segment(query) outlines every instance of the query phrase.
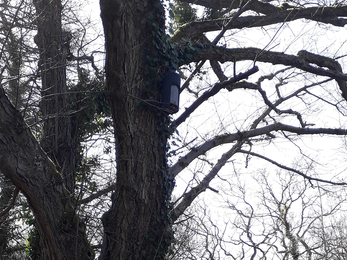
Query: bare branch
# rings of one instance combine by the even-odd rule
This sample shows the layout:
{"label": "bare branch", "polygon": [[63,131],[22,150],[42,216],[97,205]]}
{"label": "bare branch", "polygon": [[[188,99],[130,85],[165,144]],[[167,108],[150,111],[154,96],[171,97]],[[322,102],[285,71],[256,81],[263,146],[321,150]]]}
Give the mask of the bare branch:
{"label": "bare branch", "polygon": [[220,82],[226,81],[228,79],[224,74],[223,70],[221,69],[220,64],[216,61],[210,60],[210,63],[211,67],[218,78]]}
{"label": "bare branch", "polygon": [[324,6],[301,8],[302,7],[297,8],[293,6],[289,6],[285,8],[277,7],[267,3],[262,3],[255,1],[248,6],[247,8],[256,12],[266,14],[265,16],[253,15],[238,17],[226,26],[225,25],[229,20],[229,18],[225,18],[210,20],[194,21],[181,26],[172,38],[176,40],[183,38],[198,39],[203,33],[220,30],[221,28],[230,29],[235,29],[259,27],[302,19],[312,20],[340,27],[342,27],[347,24],[347,20],[340,17],[347,17],[347,6]]}
{"label": "bare branch", "polygon": [[208,188],[209,184],[213,178],[217,175],[219,171],[235,153],[237,153],[240,148],[241,148],[242,142],[238,142],[227,152],[223,154],[216,164],[211,170],[198,185],[194,187],[188,192],[184,194],[182,199],[180,203],[172,210],[171,215],[171,219],[174,221],[184,212],[186,208],[188,208],[197,196]]}
{"label": "bare branch", "polygon": [[86,60],[90,62],[91,64],[91,65],[95,71],[96,75],[99,75],[99,70],[95,64],[94,60],[94,56],[93,55],[87,56],[89,55],[75,56],[70,52],[69,57],[70,60],[77,61],[81,61]]}
{"label": "bare branch", "polygon": [[[207,43],[216,46],[219,41],[223,36],[227,30],[229,25],[233,23],[241,14],[248,10],[251,3],[255,1],[256,0],[248,0],[239,10],[232,15],[232,17],[228,18],[224,25],[220,26],[221,31],[219,33],[214,39],[211,43],[206,36],[200,34],[200,40],[205,44]],[[197,64],[196,68],[183,85],[181,89],[181,91],[182,91],[189,86],[191,80],[202,67],[207,59],[204,59]],[[177,33],[170,39],[174,42],[178,42],[183,39],[182,35],[179,33]],[[213,66],[215,70],[217,70],[218,75],[222,78],[221,73],[216,66],[217,61],[213,61],[211,65]],[[185,34],[184,30],[182,34]],[[183,35],[184,37],[188,35]]]}
{"label": "bare branch", "polygon": [[115,182],[114,184],[112,184],[106,188],[98,191],[99,192],[94,193],[88,197],[81,200],[77,203],[78,205],[85,204],[86,204],[110,192],[114,190],[116,186]]}
{"label": "bare branch", "polygon": [[237,8],[239,6],[240,2],[240,1],[221,0],[179,0],[180,2],[184,2],[188,3],[195,4],[206,7],[211,8],[221,9],[222,8],[229,8],[230,6],[230,4],[233,8]]}
{"label": "bare branch", "polygon": [[[267,97],[266,92],[262,89],[260,84],[258,84],[258,90],[262,97],[266,105],[268,105],[270,109],[274,110],[279,115],[284,113],[291,114],[295,115],[299,121],[301,126],[304,127],[308,126],[307,124],[303,122],[302,115],[298,112],[291,109],[283,110],[278,109],[276,105],[272,104],[270,100]],[[277,103],[281,103],[282,99],[279,99]],[[271,111],[269,110],[268,110],[269,112]]]}
{"label": "bare branch", "polygon": [[[297,56],[278,52],[268,51],[257,48],[240,48],[230,49],[213,46],[206,46],[203,50],[196,55],[194,61],[198,61],[204,59],[216,60],[222,62],[233,61],[231,62],[249,60],[256,62],[264,62],[279,65],[291,66],[316,75],[329,77],[335,79],[339,85],[345,99],[347,98],[347,86],[346,88],[347,75],[342,73],[341,67],[339,63],[331,58],[318,55],[304,51],[299,51]],[[321,67],[326,67],[329,69],[324,69]],[[310,65],[314,64],[318,66]]]}
{"label": "bare branch", "polygon": [[242,153],[254,156],[260,158],[269,162],[273,164],[282,169],[293,172],[301,176],[310,181],[314,181],[331,184],[334,185],[340,185],[344,186],[347,185],[347,183],[345,182],[338,182],[330,181],[322,179],[309,176],[306,174],[300,171],[295,169],[281,164],[265,156],[261,155],[257,153],[252,152],[243,150],[240,150],[240,153]]}
{"label": "bare branch", "polygon": [[255,73],[259,70],[256,66],[244,73],[241,73],[237,75],[229,80],[225,81],[224,82],[215,84],[211,89],[203,93],[190,107],[185,110],[180,117],[175,120],[172,124],[177,127],[187,119],[202,103],[219,92],[222,88],[226,88],[235,83],[243,79],[247,78],[251,75]]}
{"label": "bare branch", "polygon": [[[250,128],[251,129],[255,129],[262,120],[267,116],[268,116],[273,109],[273,107],[277,109],[278,106],[287,100],[288,100],[293,97],[298,95],[302,92],[304,91],[308,93],[309,93],[308,89],[314,87],[314,86],[322,84],[331,80],[332,79],[328,79],[318,82],[305,86],[302,87],[298,89],[289,95],[288,96],[279,98],[277,101],[272,104],[267,108],[265,110],[252,124]],[[303,124],[301,120],[301,126],[303,126],[304,127],[310,125],[308,124]],[[259,80],[257,83],[258,87],[260,83],[260,81]],[[279,110],[280,113],[285,111],[283,111]],[[271,102],[269,101],[263,100],[266,102]]]}
{"label": "bare branch", "polygon": [[[233,0],[181,0],[179,1],[183,2],[200,5],[209,8],[221,9],[224,8],[231,9],[235,9],[239,7],[242,2],[243,1]],[[259,1],[252,1],[252,3],[250,6],[250,10],[255,10],[260,13],[266,14],[270,14],[278,11],[278,7],[273,6],[272,4],[266,3]]]}
{"label": "bare branch", "polygon": [[185,168],[195,159],[199,156],[205,153],[213,148],[223,144],[231,143],[240,140],[246,140],[252,137],[259,136],[271,133],[273,131],[283,131],[293,133],[300,135],[319,135],[323,134],[336,135],[347,135],[347,129],[320,128],[304,128],[292,126],[280,123],[276,123],[267,126],[237,133],[220,135],[215,137],[212,139],[207,141],[199,147],[194,148],[183,157],[178,160],[170,169],[172,175],[175,176]]}

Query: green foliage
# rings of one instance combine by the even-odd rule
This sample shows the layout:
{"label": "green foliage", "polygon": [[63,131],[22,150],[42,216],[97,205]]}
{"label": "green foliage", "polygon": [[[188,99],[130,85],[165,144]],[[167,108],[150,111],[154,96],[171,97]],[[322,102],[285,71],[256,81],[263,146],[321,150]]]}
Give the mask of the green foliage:
{"label": "green foliage", "polygon": [[222,10],[218,9],[210,8],[205,8],[203,17],[208,20],[211,19],[217,19],[222,17],[223,15],[223,14]]}
{"label": "green foliage", "polygon": [[191,62],[194,56],[194,54],[198,53],[203,46],[200,44],[196,44],[192,42],[182,38],[182,44],[178,45],[176,43],[172,42],[170,36],[165,33],[165,31],[157,26],[156,23],[152,23],[153,29],[153,44],[157,51],[154,55],[147,55],[147,59],[150,64],[156,64],[155,69],[151,72],[158,73],[158,66],[163,67],[165,71],[176,70],[183,64],[186,64]]}
{"label": "green foliage", "polygon": [[72,112],[72,135],[78,147],[77,153],[76,172],[76,183],[83,183],[88,190],[94,191],[98,188],[94,181],[91,181],[92,170],[99,166],[98,158],[83,158],[83,147],[81,144],[87,138],[95,134],[106,131],[112,124],[110,117],[111,115],[110,109],[105,91],[105,83],[103,79],[97,78],[91,79],[88,71],[82,68],[78,72],[78,84],[69,86],[70,96],[70,109]]}
{"label": "green foliage", "polygon": [[[153,109],[157,118],[157,130],[161,135],[160,145],[167,154],[169,147],[167,143],[167,138],[175,131],[175,127],[171,123],[170,119],[166,114],[161,111],[159,101],[160,89],[161,81],[164,74],[169,71],[175,71],[183,64],[190,63],[193,59],[194,55],[199,52],[202,46],[184,39],[178,44],[173,42],[170,37],[166,32],[162,22],[165,17],[165,13],[158,13],[156,17],[148,18],[148,26],[152,34],[152,46],[147,46],[144,50],[144,57],[147,63],[145,70],[146,82],[143,89],[143,101],[140,105],[145,107],[145,109]],[[171,175],[167,165],[167,156],[162,166],[157,173],[161,175],[162,182],[163,202],[161,217],[164,221],[163,229],[167,230],[173,224],[169,213],[171,206],[171,194],[175,184],[173,176]],[[163,237],[154,237],[149,234],[147,239],[159,246],[156,252],[156,259],[164,259],[168,248],[172,240],[172,234],[169,229]],[[191,14],[185,13],[184,17],[180,20],[183,24],[184,19],[192,19],[196,17],[191,8]],[[169,14],[172,19],[175,15],[173,9],[170,9]],[[169,8],[174,8],[170,4]],[[181,10],[183,16],[183,9],[179,9]]]}
{"label": "green foliage", "polygon": [[92,180],[93,171],[100,166],[99,158],[97,156],[93,156],[95,157],[83,158],[78,166],[76,177],[76,182],[79,183],[84,186],[84,188],[91,192],[93,192],[97,191],[97,185],[96,181]]}
{"label": "green foliage", "polygon": [[21,210],[19,212],[19,217],[26,225],[33,226],[35,221],[34,218],[33,214],[27,202],[23,202],[21,205]]}
{"label": "green foliage", "polygon": [[174,135],[173,133],[170,140],[167,145],[167,152],[168,150],[167,157],[169,158],[175,156],[177,156],[179,152],[179,150],[182,145],[182,141],[179,134],[177,130],[176,129]]}
{"label": "green foliage", "polygon": [[[182,38],[182,43],[178,45],[176,43],[172,42],[170,36],[165,31],[160,21],[165,18],[164,12],[163,14],[159,14],[153,19],[148,20],[153,36],[152,42],[156,51],[145,52],[147,61],[148,61],[151,69],[152,67],[151,76],[155,76],[160,72],[164,73],[165,71],[176,70],[183,64],[191,62],[194,54],[200,50],[201,46]],[[166,7],[172,21],[173,19],[179,25],[183,24],[190,21],[196,20],[196,10],[187,3],[182,3],[174,0],[174,3],[167,6]],[[164,71],[160,69],[164,67]],[[168,29],[172,31],[172,28]]]}
{"label": "green foliage", "polygon": [[147,64],[145,69],[146,81],[143,96],[143,101],[140,105],[144,106],[147,109],[159,109],[160,93],[160,86],[163,75],[169,71],[175,71],[183,64],[190,63],[194,57],[195,53],[199,52],[201,48],[201,44],[195,44],[187,40],[183,39],[179,45],[171,41],[170,35],[166,34],[165,30],[156,19],[148,19],[149,26],[152,33],[152,46],[145,49],[144,53]]}
{"label": "green foliage", "polygon": [[175,27],[177,27],[186,23],[197,20],[197,18],[196,9],[191,7],[189,3],[174,1],[172,5],[171,6],[171,10],[169,10],[170,17],[171,21],[172,19],[176,25]]}
{"label": "green foliage", "polygon": [[[146,98],[148,103],[154,101],[152,107],[156,107],[155,98],[160,92],[161,77],[168,71],[173,71],[178,69],[183,64],[190,63],[193,59],[194,55],[200,51],[203,46],[200,44],[196,44],[188,40],[184,39],[178,44],[172,42],[170,37],[158,22],[162,14],[158,14],[157,19],[147,20],[152,28],[152,43],[155,51],[145,50],[146,59],[148,63],[147,70],[147,79]],[[158,131],[162,132],[163,136],[161,141],[161,145],[167,152],[170,147],[166,140],[175,132],[175,127],[172,125],[169,117],[165,116],[159,110],[158,117],[162,119],[158,121]],[[170,11],[169,13],[172,18],[175,14],[175,11],[179,12],[182,16],[179,18],[181,22],[186,21],[183,19],[196,19],[196,11],[188,5],[183,3],[175,2],[175,6],[171,4],[169,5]],[[174,180],[170,174],[167,167],[160,170],[163,178],[163,189],[166,200],[166,208],[169,208],[171,194],[174,187]],[[157,86],[154,90],[151,86]],[[172,220],[168,219],[168,223]]]}
{"label": "green foliage", "polygon": [[22,206],[21,217],[23,221],[26,225],[28,225],[31,230],[26,241],[27,242],[25,250],[27,254],[30,258],[31,260],[35,260],[38,259],[37,256],[37,252],[39,252],[38,247],[39,235],[37,228],[34,227],[35,223],[35,219],[32,212],[27,203],[24,203],[20,206]]}
{"label": "green foliage", "polygon": [[38,231],[37,228],[33,228],[29,234],[28,238],[26,239],[27,243],[27,245],[25,249],[26,253],[27,253],[31,260],[35,260],[39,259],[36,253],[41,251],[37,248],[39,248],[38,241],[40,241],[40,236]]}
{"label": "green foliage", "polygon": [[101,118],[106,118],[111,116],[110,108],[106,97],[105,88],[105,83],[103,79],[90,79],[88,71],[82,68],[78,72],[78,84],[69,86],[70,96],[70,109],[72,112],[73,136],[78,136],[79,141],[83,141],[85,137],[96,133],[101,132],[111,125],[111,120]]}

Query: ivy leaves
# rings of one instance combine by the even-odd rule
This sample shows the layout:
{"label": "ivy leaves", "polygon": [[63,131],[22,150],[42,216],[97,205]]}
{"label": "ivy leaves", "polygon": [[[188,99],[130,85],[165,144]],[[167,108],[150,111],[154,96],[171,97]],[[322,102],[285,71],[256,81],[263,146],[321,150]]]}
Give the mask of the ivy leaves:
{"label": "ivy leaves", "polygon": [[201,43],[196,44],[186,39],[182,39],[181,44],[174,43],[171,41],[171,37],[167,34],[154,23],[151,25],[154,27],[153,34],[153,44],[156,48],[158,52],[158,56],[151,57],[147,56],[150,61],[156,62],[160,61],[161,66],[166,66],[167,70],[177,70],[181,65],[190,63],[193,59],[194,55],[200,51],[203,46]]}

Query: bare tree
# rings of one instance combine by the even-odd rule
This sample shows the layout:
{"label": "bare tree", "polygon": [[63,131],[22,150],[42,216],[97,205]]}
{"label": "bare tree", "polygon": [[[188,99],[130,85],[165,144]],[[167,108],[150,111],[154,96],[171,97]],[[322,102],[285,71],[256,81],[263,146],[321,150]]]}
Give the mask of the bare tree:
{"label": "bare tree", "polygon": [[[315,181],[314,186],[306,180],[292,173],[281,172],[273,173],[262,171],[255,174],[253,180],[244,181],[240,176],[237,181],[228,180],[231,189],[222,191],[226,200],[224,204],[224,216],[219,216],[220,219],[213,219],[210,212],[206,212],[206,204],[199,210],[193,206],[189,217],[182,217],[177,224],[180,228],[177,235],[178,240],[173,249],[177,256],[191,252],[196,256],[203,254],[202,252],[214,252],[213,257],[206,257],[206,259],[303,259],[311,260],[316,259],[338,259],[343,256],[344,248],[343,243],[345,236],[344,228],[338,219],[343,216],[347,205],[344,197],[345,191],[339,188],[333,189],[325,187]],[[192,246],[187,251],[180,247],[186,245]],[[185,242],[185,235],[189,236],[189,243]],[[172,259],[185,259],[177,257]],[[216,229],[220,232],[212,232]]]}
{"label": "bare tree", "polygon": [[[165,2],[154,0],[139,1],[101,0],[100,5],[105,38],[106,62],[105,66],[107,93],[114,131],[117,171],[112,173],[116,183],[112,188],[111,204],[102,218],[104,228],[100,259],[164,259],[172,239],[172,224],[180,219],[197,197],[206,191],[218,191],[215,185],[230,177],[227,170],[231,167],[234,174],[241,174],[241,165],[249,167],[260,165],[272,166],[301,176],[306,182],[340,186],[346,185],[343,167],[337,160],[327,160],[329,156],[336,159],[343,157],[330,154],[336,141],[342,142],[347,130],[341,120],[333,120],[346,115],[345,103],[347,98],[346,75],[342,72],[345,53],[344,44],[332,45],[315,41],[317,27],[326,35],[346,25],[346,3],[294,2],[286,3],[264,2],[256,0],[242,1],[184,0],[178,1],[210,9],[202,16],[191,16],[191,20],[180,26],[170,38],[165,33]],[[42,242],[43,259],[91,259],[94,255],[77,209],[75,186],[76,176],[74,135],[69,131],[72,125],[68,103],[66,65],[69,58],[78,62],[80,58],[69,52],[66,44],[73,35],[63,33],[62,12],[65,1],[34,0],[36,14],[31,21],[39,26],[36,38],[40,54],[41,106],[44,121],[42,142],[38,143],[18,111],[8,100],[4,89],[0,88],[0,171],[26,196],[35,217]],[[234,207],[243,234],[230,242],[242,245],[241,255],[234,257],[264,257],[274,248],[268,238],[258,238],[250,231],[258,211],[245,196],[245,208]],[[181,88],[181,112],[171,118],[161,104],[161,81],[166,72],[179,70],[185,81]],[[284,211],[284,238],[280,241],[287,242],[286,255],[298,258],[308,241],[296,239],[304,235],[295,229]],[[174,206],[169,202],[175,181],[186,180],[187,184]],[[170,150],[170,165],[167,156],[167,140],[177,129],[179,133],[168,143],[178,148]],[[312,33],[304,34],[290,28],[293,23],[310,29]],[[102,191],[98,190],[87,201],[111,191],[106,187]],[[294,159],[301,161],[304,167],[291,167]],[[207,252],[210,258],[214,257],[214,251],[208,248]],[[314,140],[315,147],[309,149],[309,140]],[[244,41],[243,32],[252,40]],[[85,57],[93,66],[93,59]]]}

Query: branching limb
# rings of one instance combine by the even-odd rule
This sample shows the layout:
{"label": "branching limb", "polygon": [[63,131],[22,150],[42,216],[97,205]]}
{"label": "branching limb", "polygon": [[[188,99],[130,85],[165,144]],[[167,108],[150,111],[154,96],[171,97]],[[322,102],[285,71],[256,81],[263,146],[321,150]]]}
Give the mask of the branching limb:
{"label": "branching limb", "polygon": [[[177,42],[182,38],[197,40],[203,33],[220,30],[221,28],[225,28],[225,30],[259,27],[293,21],[300,19],[304,19],[311,20],[327,24],[331,24],[335,26],[342,27],[347,24],[347,19],[342,18],[347,16],[347,6],[322,6],[302,8],[303,7],[298,7],[283,8],[272,5],[268,3],[262,3],[258,1],[252,1],[247,8],[256,12],[265,14],[265,16],[255,15],[244,16],[235,18],[232,23],[228,23],[229,18],[225,18],[209,20],[194,21],[181,26],[172,38]],[[236,10],[238,1],[228,1],[230,6],[231,2],[233,2]]]}
{"label": "branching limb", "polygon": [[[289,95],[281,98],[277,100],[277,101],[273,103],[273,106],[276,108],[281,104],[286,101],[294,97],[294,96],[298,96],[300,93],[304,92],[311,93],[307,90],[313,87],[327,82],[331,80],[332,79],[327,79],[322,81],[305,86],[302,87],[298,89]],[[272,106],[267,107],[264,112],[255,120],[254,121],[251,126],[250,129],[255,129],[261,121],[265,119],[265,117],[269,115],[272,110],[273,112],[273,110]],[[314,96],[317,98],[319,98],[320,97]],[[259,81],[257,85],[260,83]],[[330,105],[334,105],[332,104],[330,103]]]}
{"label": "branching limb", "polygon": [[347,185],[347,183],[345,182],[336,182],[322,179],[309,176],[306,174],[300,171],[295,169],[281,164],[265,156],[261,155],[257,153],[252,152],[243,150],[240,150],[240,153],[242,153],[254,156],[267,161],[282,169],[292,172],[293,172],[301,176],[310,181],[314,181],[331,184],[334,185],[338,185],[343,186]]}
{"label": "branching limb", "polygon": [[218,61],[210,60],[210,64],[212,69],[218,78],[220,82],[223,82],[227,80],[228,79],[224,74],[223,70],[222,70],[220,65]]}
{"label": "branching limb", "polygon": [[[302,127],[306,127],[307,125],[308,124],[304,123],[302,117],[300,113],[291,109],[283,110],[278,109],[277,106],[279,105],[276,105],[272,104],[270,100],[267,97],[266,92],[262,89],[260,84],[258,84],[258,90],[262,97],[266,105],[268,105],[271,110],[273,110],[278,114],[292,114],[296,116]],[[280,103],[282,102],[278,102],[276,103]],[[281,101],[281,100],[282,99],[278,100]]]}
{"label": "branching limb", "polygon": [[[232,17],[227,19],[226,24],[225,26],[223,23],[219,29],[222,29],[212,42],[209,41],[208,38],[201,33],[198,35],[200,39],[203,43],[204,44],[216,46],[219,41],[223,36],[227,30],[228,26],[234,22],[241,14],[248,10],[250,4],[256,0],[248,0],[237,12],[232,15]],[[189,86],[190,82],[196,74],[202,67],[206,61],[206,59],[202,59],[197,65],[196,69],[194,71],[189,77],[183,85],[181,89],[181,91],[182,91]],[[182,37],[190,36],[188,35],[184,35],[185,33],[184,29],[177,31],[182,33],[176,33],[171,39],[172,42],[178,42],[184,38]],[[220,70],[218,73],[220,74]]]}
{"label": "branching limb", "polygon": [[226,134],[217,136],[207,141],[199,147],[194,148],[183,157],[178,160],[171,168],[171,173],[174,177],[185,168],[195,159],[199,156],[205,153],[213,148],[223,144],[231,143],[241,139],[246,140],[252,137],[264,135],[271,133],[273,131],[281,131],[293,133],[299,135],[319,135],[323,134],[336,135],[347,135],[347,129],[320,128],[304,128],[292,126],[280,123],[275,123],[270,125],[255,129],[244,131],[241,133]]}
{"label": "branching limb", "polygon": [[[303,50],[300,50],[297,55],[298,57],[302,58],[309,63],[312,63],[317,65],[321,67],[325,67],[332,71],[335,71],[339,73],[343,74],[342,68],[340,64],[335,60],[331,58],[319,55]],[[347,87],[346,80],[340,79],[336,79],[343,96],[346,101],[347,99]]]}
{"label": "branching limb", "polygon": [[[64,186],[62,177],[53,163],[42,149],[26,124],[20,113],[15,109],[6,96],[4,90],[0,85],[0,171],[24,194],[28,201],[37,221],[37,226],[41,236],[50,251],[53,259],[69,259],[63,254],[74,252],[75,248],[72,241],[76,241],[76,229],[78,225],[78,217],[74,212],[71,202],[70,194]],[[78,230],[78,243],[85,253],[90,249],[87,241],[85,238],[85,230]],[[59,247],[62,236],[71,249],[63,252]],[[92,251],[87,252],[92,256]]]}
{"label": "branching limb", "polygon": [[192,188],[189,192],[185,193],[180,203],[172,210],[171,214],[171,218],[174,222],[185,210],[185,209],[189,207],[194,200],[198,195],[206,190],[209,186],[209,184],[213,178],[217,175],[219,171],[235,153],[237,153],[240,148],[241,148],[242,142],[237,142],[229,151],[223,154],[216,164],[211,170],[198,185]]}
{"label": "branching limb", "polygon": [[201,104],[211,97],[218,93],[222,88],[226,88],[235,83],[243,79],[247,78],[251,75],[255,73],[259,70],[256,66],[244,73],[241,73],[237,75],[229,80],[225,81],[224,82],[215,84],[212,88],[204,93],[189,107],[182,113],[180,117],[175,120],[172,124],[176,126],[177,127],[187,119]]}
{"label": "branching limb", "polygon": [[[217,0],[219,1],[213,0],[181,0],[179,1],[183,2],[200,5],[209,8],[213,8],[220,9],[224,8],[229,9],[234,9],[239,8],[240,4],[243,1],[235,0]],[[251,10],[255,10],[260,13],[265,14],[270,14],[278,11],[278,8],[271,4],[259,1],[253,1],[250,7]]]}
{"label": "branching limb", "polygon": [[95,64],[94,57],[93,55],[87,56],[89,55],[75,56],[71,53],[70,52],[69,58],[70,60],[77,61],[82,61],[86,60],[90,62],[91,64],[91,65],[95,71],[96,75],[99,75],[100,72],[98,68]]}
{"label": "branching limb", "polygon": [[78,201],[77,205],[86,204],[110,192],[114,190],[116,186],[116,184],[114,183],[106,188],[98,191],[99,192],[94,193],[88,197]]}
{"label": "branching limb", "polygon": [[[347,86],[346,88],[347,75],[342,73],[340,64],[331,58],[318,55],[304,51],[300,51],[297,56],[295,55],[291,55],[280,52],[267,51],[259,48],[240,48],[230,49],[212,46],[205,46],[202,51],[195,55],[194,60],[199,61],[197,60],[205,59],[216,60],[222,62],[234,62],[247,60],[270,63],[276,65],[282,65],[294,67],[316,75],[329,77],[335,79],[339,85],[342,92],[343,98],[347,97]],[[325,70],[323,67],[329,68]]]}

